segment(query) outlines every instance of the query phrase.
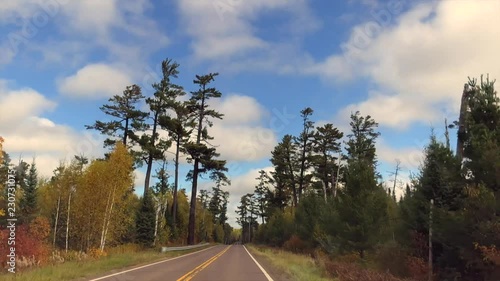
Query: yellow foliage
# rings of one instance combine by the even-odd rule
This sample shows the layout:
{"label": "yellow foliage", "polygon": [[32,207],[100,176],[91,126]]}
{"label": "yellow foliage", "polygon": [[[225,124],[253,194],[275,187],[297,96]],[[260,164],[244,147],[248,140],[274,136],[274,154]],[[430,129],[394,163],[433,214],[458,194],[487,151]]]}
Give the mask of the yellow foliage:
{"label": "yellow foliage", "polygon": [[133,221],[128,210],[134,202],[131,191],[133,187],[133,160],[126,149],[120,142],[107,160],[98,160],[92,161],[82,174],[80,183],[75,193],[74,212],[74,220],[78,221],[78,225],[74,224],[73,229],[74,236],[88,248],[98,248],[104,235],[107,244],[116,240],[130,227]]}
{"label": "yellow foliage", "polygon": [[93,259],[98,259],[102,257],[106,257],[107,255],[108,254],[104,251],[100,249],[95,248],[91,248],[88,253],[90,257],[95,258]]}

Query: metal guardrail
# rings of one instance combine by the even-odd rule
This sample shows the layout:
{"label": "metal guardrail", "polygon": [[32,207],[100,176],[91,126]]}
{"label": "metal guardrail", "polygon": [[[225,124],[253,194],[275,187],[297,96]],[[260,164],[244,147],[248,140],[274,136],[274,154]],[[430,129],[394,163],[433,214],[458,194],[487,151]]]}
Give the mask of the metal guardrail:
{"label": "metal guardrail", "polygon": [[173,251],[177,251],[193,249],[205,246],[210,245],[209,243],[202,243],[204,244],[192,245],[188,246],[172,247],[162,247],[161,249],[161,253]]}

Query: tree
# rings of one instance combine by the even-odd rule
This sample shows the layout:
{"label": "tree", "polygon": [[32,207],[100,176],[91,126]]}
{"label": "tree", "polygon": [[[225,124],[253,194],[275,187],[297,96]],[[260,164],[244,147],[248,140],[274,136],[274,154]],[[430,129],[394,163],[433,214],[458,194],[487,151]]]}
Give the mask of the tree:
{"label": "tree", "polygon": [[210,178],[214,181],[228,181],[224,173],[228,169],[225,167],[226,161],[216,159],[219,155],[214,147],[208,147],[207,141],[213,139],[208,134],[207,126],[210,127],[214,124],[210,119],[222,119],[223,114],[209,108],[208,101],[213,98],[220,98],[221,94],[218,90],[208,86],[218,74],[216,73],[209,73],[211,74],[201,76],[197,75],[194,83],[199,85],[199,89],[193,92],[187,106],[194,115],[194,119],[196,122],[196,127],[194,127],[196,139],[195,141],[190,141],[185,144],[186,151],[189,156],[188,161],[193,164],[193,168],[188,175],[188,179],[192,181],[189,224],[188,231],[188,244],[191,245],[195,243],[195,232],[196,204],[198,181],[199,176],[210,172]]}
{"label": "tree", "polygon": [[178,70],[179,64],[169,59],[162,61],[162,70],[163,76],[161,81],[152,85],[155,90],[154,96],[146,99],[149,109],[149,116],[151,123],[143,123],[141,126],[152,132],[142,134],[140,138],[134,137],[140,145],[142,150],[142,157],[147,166],[146,171],[144,190],[144,195],[148,191],[153,164],[154,162],[165,158],[165,153],[171,145],[171,141],[160,137],[159,133],[160,125],[160,120],[164,119],[168,110],[174,106],[176,99],[182,91],[182,87],[171,82],[171,78],[178,78]]}
{"label": "tree", "polygon": [[[274,149],[272,153],[271,163],[274,165],[275,169],[273,176],[276,181],[279,191],[283,192],[282,186],[288,188],[292,193],[292,203],[294,207],[298,205],[298,196],[296,174],[300,169],[298,162],[297,150],[297,146],[293,141],[293,137],[290,135],[285,135],[282,140]],[[280,197],[285,194],[280,194]]]}
{"label": "tree", "polygon": [[[169,177],[168,173],[166,169],[167,162],[165,159],[162,164],[161,168],[157,169],[156,174],[154,177],[158,179],[157,183],[153,187],[153,197],[155,204],[156,211],[155,214],[155,244],[158,240],[158,233],[166,234],[167,226],[166,222],[167,218],[168,202],[170,190],[170,186],[168,182]],[[164,236],[163,234],[159,236]]]}
{"label": "tree", "polygon": [[299,160],[300,166],[298,182],[298,199],[300,200],[302,194],[305,187],[308,183],[311,177],[305,175],[306,170],[310,167],[310,155],[312,152],[312,141],[314,134],[313,127],[314,129],[314,122],[310,121],[310,117],[314,111],[311,108],[307,107],[300,112],[303,123],[302,126],[302,131],[298,138],[294,138],[300,152]]}
{"label": "tree", "polygon": [[[145,120],[147,114],[136,107],[146,98],[143,95],[139,86],[134,84],[126,87],[126,88],[121,95],[115,95],[107,101],[110,102],[100,107],[101,111],[107,115],[113,118],[113,121],[105,122],[97,120],[93,125],[85,125],[86,129],[91,129],[99,131],[102,134],[108,136],[104,142],[104,147],[114,147],[118,140],[127,147],[131,148],[130,140],[132,136],[142,129],[141,123]],[[137,159],[138,163],[139,164],[140,159]]]}
{"label": "tree", "polygon": [[469,182],[477,184],[484,183],[486,187],[498,193],[500,189],[500,100],[494,87],[495,81],[490,81],[488,76],[485,81],[481,75],[480,85],[477,85],[477,80],[469,79],[469,91],[467,97],[467,112],[465,115],[465,133],[461,136],[463,141],[463,153],[465,160],[464,166],[469,174]]}
{"label": "tree", "polygon": [[340,140],[343,136],[343,133],[341,132],[331,124],[326,124],[317,128],[313,136],[313,151],[315,154],[312,158],[312,164],[315,170],[314,174],[322,183],[324,198],[326,202],[327,194],[335,195],[335,189],[335,180],[338,176],[336,173],[339,164],[335,164],[336,158],[333,154],[340,152]]}
{"label": "tree", "polygon": [[369,162],[373,165],[377,164],[376,163],[375,146],[375,140],[381,134],[374,130],[379,126],[370,116],[361,116],[359,111],[358,111],[351,115],[351,119],[350,124],[352,132],[346,136],[349,138],[346,144],[346,149],[350,159],[357,160],[361,160]]}
{"label": "tree", "polygon": [[338,205],[339,216],[343,224],[340,235],[342,245],[344,249],[357,251],[362,259],[367,249],[370,249],[379,241],[382,227],[386,223],[387,215],[387,195],[381,186],[377,184],[377,175],[375,169],[375,140],[379,133],[375,130],[378,125],[370,116],[363,117],[357,112],[351,115],[351,128],[352,132],[348,135],[347,148],[347,161],[348,165],[345,177],[345,187],[340,193]]}
{"label": "tree", "polygon": [[155,230],[155,209],[151,191],[149,191],[142,197],[140,208],[137,215],[136,222],[136,241],[140,244],[148,247],[153,245],[155,238],[154,234]]}
{"label": "tree", "polygon": [[267,175],[265,171],[260,169],[259,174],[259,176],[255,179],[259,182],[258,183],[255,187],[255,191],[254,192],[258,206],[258,216],[260,216],[263,224],[264,222],[265,224],[266,211],[268,202],[268,198],[269,190],[267,186]]}
{"label": "tree", "polygon": [[239,216],[237,219],[237,223],[241,225],[242,229],[242,242],[247,241],[248,237],[249,239],[250,230],[248,226],[250,222],[249,216],[250,204],[250,199],[251,201],[249,194],[245,194],[247,195],[242,196],[240,200],[240,203],[237,208],[236,212]]}
{"label": "tree", "polygon": [[173,94],[171,107],[174,112],[175,116],[166,115],[160,117],[159,124],[163,129],[167,130],[172,140],[175,144],[175,154],[174,163],[175,167],[174,176],[173,196],[172,211],[172,220],[171,224],[175,234],[177,211],[178,205],[177,198],[179,175],[179,164],[180,154],[184,149],[184,145],[189,139],[194,127],[192,116],[185,102],[180,102],[175,99],[186,94],[180,89],[171,93]]}
{"label": "tree", "polygon": [[37,211],[37,196],[38,178],[38,174],[35,162],[34,158],[30,166],[26,181],[26,186],[23,197],[21,198],[20,205],[21,213],[25,220],[25,222],[30,222],[34,217]]}

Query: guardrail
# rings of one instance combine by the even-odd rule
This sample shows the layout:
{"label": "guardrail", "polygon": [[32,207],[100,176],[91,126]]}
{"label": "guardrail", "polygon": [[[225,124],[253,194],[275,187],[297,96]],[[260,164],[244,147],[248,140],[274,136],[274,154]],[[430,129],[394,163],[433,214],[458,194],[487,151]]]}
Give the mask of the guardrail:
{"label": "guardrail", "polygon": [[202,243],[204,244],[192,245],[188,246],[172,247],[162,247],[161,249],[161,253],[173,251],[177,251],[193,249],[205,246],[210,245],[209,243]]}

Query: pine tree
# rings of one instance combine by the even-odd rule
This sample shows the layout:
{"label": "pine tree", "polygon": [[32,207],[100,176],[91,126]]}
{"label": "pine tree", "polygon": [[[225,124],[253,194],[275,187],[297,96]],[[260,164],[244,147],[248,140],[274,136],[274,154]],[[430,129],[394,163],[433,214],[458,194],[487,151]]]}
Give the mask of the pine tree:
{"label": "pine tree", "polygon": [[175,116],[165,115],[160,117],[159,124],[163,129],[167,130],[172,141],[175,143],[174,174],[173,199],[171,212],[172,216],[171,227],[173,228],[175,236],[177,226],[176,221],[178,205],[177,199],[179,176],[180,154],[185,151],[184,145],[189,139],[194,127],[192,114],[187,107],[186,103],[175,100],[185,94],[182,89],[178,89],[178,91],[174,92],[173,100],[171,106]]}
{"label": "pine tree", "polygon": [[307,107],[300,112],[303,123],[302,126],[302,131],[299,137],[295,139],[296,144],[300,151],[298,160],[300,164],[298,182],[298,199],[299,201],[304,190],[309,183],[311,176],[305,174],[307,169],[311,166],[310,160],[312,151],[312,142],[314,134],[314,122],[310,121],[310,117],[313,113],[313,110],[311,108]]}
{"label": "pine tree", "polygon": [[313,150],[315,154],[312,159],[314,169],[315,169],[314,175],[322,182],[324,197],[326,201],[326,196],[335,194],[334,180],[338,177],[337,173],[338,169],[338,159],[334,155],[340,151],[340,140],[343,136],[343,133],[341,132],[331,124],[325,124],[325,125],[317,128],[313,136]]}
{"label": "pine tree", "polygon": [[133,136],[134,140],[141,146],[141,154],[142,159],[146,165],[146,173],[144,187],[144,194],[150,189],[150,179],[154,162],[164,159],[166,152],[171,145],[172,141],[161,137],[159,132],[161,128],[160,121],[165,118],[168,110],[173,108],[177,98],[182,91],[182,87],[171,82],[172,78],[178,78],[178,70],[179,64],[169,59],[162,61],[162,70],[163,76],[161,81],[152,85],[155,90],[153,96],[146,99],[146,102],[149,107],[149,122],[144,122],[140,125],[148,131],[140,136]]}
{"label": "pine tree", "polygon": [[376,130],[378,124],[369,116],[363,117],[357,112],[351,115],[351,128],[352,132],[348,135],[347,148],[347,160],[348,164],[345,179],[345,188],[340,192],[339,201],[337,205],[339,216],[343,223],[343,225],[340,235],[343,247],[348,250],[354,250],[359,252],[361,258],[364,257],[366,250],[373,248],[375,244],[379,242],[382,226],[386,223],[387,217],[387,201],[388,197],[382,186],[377,184],[377,176],[375,168],[376,155],[375,146],[375,141],[379,134]]}
{"label": "pine tree", "polygon": [[[104,147],[114,147],[117,141],[120,141],[133,152],[130,147],[134,144],[130,141],[133,135],[145,128],[141,126],[148,114],[137,108],[145,98],[143,95],[139,86],[134,84],[126,87],[126,88],[121,95],[115,95],[107,101],[110,102],[100,107],[101,111],[115,120],[107,122],[97,120],[93,125],[85,125],[86,129],[98,130],[102,134],[108,136],[104,142]],[[140,165],[141,161],[139,157],[135,159],[137,165]]]}
{"label": "pine tree", "polygon": [[[291,135],[285,135],[280,143],[276,146],[272,152],[271,162],[275,169],[273,176],[276,181],[276,183],[279,193],[279,198],[285,199],[288,196],[283,193],[291,191],[294,208],[298,203],[297,174],[300,170],[297,152],[297,147]],[[287,186],[288,191],[283,190]]]}
{"label": "pine tree", "polygon": [[28,174],[26,180],[26,185],[22,199],[21,197],[20,205],[21,213],[23,217],[25,222],[29,222],[33,219],[36,214],[38,209],[37,206],[37,196],[38,178],[38,174],[36,166],[35,160],[34,158],[30,166]]}
{"label": "pine tree", "polygon": [[136,217],[136,241],[140,244],[149,247],[153,245],[155,238],[154,236],[155,232],[155,210],[154,203],[152,197],[151,191],[147,191],[141,200],[141,204]]}
{"label": "pine tree", "polygon": [[188,160],[193,164],[193,168],[188,175],[188,179],[192,181],[188,237],[188,244],[192,246],[195,242],[196,200],[197,196],[198,180],[199,176],[210,172],[210,178],[214,181],[229,182],[225,174],[227,170],[226,166],[226,161],[216,159],[219,155],[214,147],[210,147],[205,143],[213,138],[209,136],[207,127],[214,125],[210,119],[222,119],[223,114],[209,108],[208,101],[213,98],[220,98],[221,94],[218,90],[208,86],[218,74],[216,73],[209,73],[211,74],[201,76],[197,75],[194,81],[199,87],[198,91],[193,92],[187,106],[195,116],[196,124],[194,128],[196,139],[185,144],[186,151],[189,156]]}

